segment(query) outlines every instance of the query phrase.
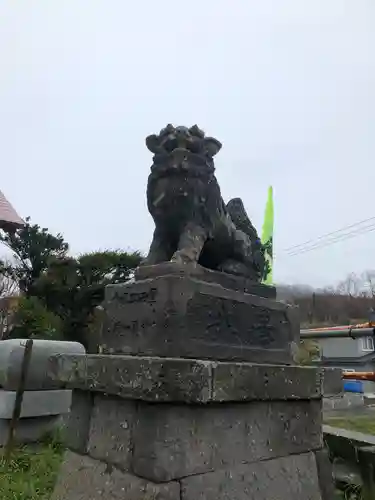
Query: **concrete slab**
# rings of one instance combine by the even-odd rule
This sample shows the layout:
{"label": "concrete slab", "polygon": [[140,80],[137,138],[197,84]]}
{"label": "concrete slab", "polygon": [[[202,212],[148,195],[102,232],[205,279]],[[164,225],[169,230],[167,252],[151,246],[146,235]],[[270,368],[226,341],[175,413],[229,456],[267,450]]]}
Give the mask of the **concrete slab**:
{"label": "concrete slab", "polygon": [[[28,391],[24,393],[23,401],[21,411],[21,418],[57,415],[68,413],[70,410],[72,398],[72,390],[49,390],[47,391]],[[0,390],[0,419],[11,419],[16,397],[16,392]]]}
{"label": "concrete slab", "polygon": [[[55,341],[45,340],[34,340],[33,348],[26,383],[25,390],[37,390],[59,388],[52,385],[46,376],[49,358],[54,355],[65,354],[85,354],[85,349],[80,343],[74,342]],[[12,391],[17,389],[19,384],[22,361],[26,342],[21,339],[0,340],[0,388]]]}
{"label": "concrete slab", "polygon": [[[61,418],[57,416],[48,416],[42,417],[20,419],[16,428],[15,437],[15,442],[19,444],[33,443],[39,441],[47,434],[55,430],[60,427]],[[9,426],[10,420],[0,420],[0,446],[4,446],[7,441],[9,433]]]}

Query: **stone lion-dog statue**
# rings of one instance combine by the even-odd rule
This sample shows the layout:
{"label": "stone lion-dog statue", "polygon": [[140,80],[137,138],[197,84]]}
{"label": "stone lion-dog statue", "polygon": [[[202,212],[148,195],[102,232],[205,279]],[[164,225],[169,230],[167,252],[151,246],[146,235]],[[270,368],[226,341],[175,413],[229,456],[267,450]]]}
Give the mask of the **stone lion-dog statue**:
{"label": "stone lion-dog statue", "polygon": [[152,241],[148,255],[142,265],[153,265],[169,261],[185,264],[197,263],[206,268],[246,277],[259,282],[263,276],[265,265],[264,249],[261,244],[257,232],[246,213],[242,200],[238,198],[232,199],[225,205],[215,173],[214,157],[223,146],[219,141],[211,137],[206,137],[204,132],[195,125],[189,128],[181,126],[175,127],[169,124],[157,134],[146,137],[146,146],[154,155],[147,187],[147,205],[155,223],[155,228]]}

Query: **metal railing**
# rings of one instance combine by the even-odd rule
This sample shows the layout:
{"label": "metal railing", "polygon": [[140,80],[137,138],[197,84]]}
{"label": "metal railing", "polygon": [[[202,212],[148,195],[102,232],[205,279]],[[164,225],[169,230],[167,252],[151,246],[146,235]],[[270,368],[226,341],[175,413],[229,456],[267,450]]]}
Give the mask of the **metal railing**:
{"label": "metal railing", "polygon": [[300,335],[301,339],[309,339],[332,338],[358,338],[375,336],[375,327],[371,326],[367,327],[360,327],[354,326],[352,327],[339,327],[327,328],[305,329],[300,330]]}

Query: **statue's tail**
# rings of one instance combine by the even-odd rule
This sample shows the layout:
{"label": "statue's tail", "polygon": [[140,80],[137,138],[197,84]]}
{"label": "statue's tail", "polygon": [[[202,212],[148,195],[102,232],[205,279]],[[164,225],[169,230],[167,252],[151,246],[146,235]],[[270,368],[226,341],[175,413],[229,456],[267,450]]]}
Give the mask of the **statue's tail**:
{"label": "statue's tail", "polygon": [[233,198],[227,203],[226,207],[229,214],[231,218],[237,229],[241,230],[250,237],[251,241],[254,242],[259,239],[257,232],[255,228],[251,222],[247,214],[243,203],[240,198]]}
{"label": "statue's tail", "polygon": [[244,232],[249,238],[252,244],[254,263],[258,269],[259,273],[263,277],[265,262],[264,249],[260,239],[256,230],[248,216],[241,198],[233,198],[226,205],[227,210],[236,228]]}

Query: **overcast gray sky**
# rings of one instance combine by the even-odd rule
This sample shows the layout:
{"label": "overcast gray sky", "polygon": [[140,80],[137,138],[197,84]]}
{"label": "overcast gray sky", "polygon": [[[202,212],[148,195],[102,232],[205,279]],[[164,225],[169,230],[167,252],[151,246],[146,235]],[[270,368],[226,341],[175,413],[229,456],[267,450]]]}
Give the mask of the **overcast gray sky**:
{"label": "overcast gray sky", "polygon": [[152,156],[143,143],[146,135],[159,131],[166,123],[197,125],[224,143],[215,163],[224,199],[240,196],[257,227],[261,229],[268,184],[275,186],[275,280],[321,285],[342,279],[349,272],[375,268],[375,232],[321,249],[289,258],[283,249],[375,215],[375,174],[375,1],[371,0],[194,0],[187,2],[143,0],[134,3],[123,0],[42,0],[26,1],[2,0],[0,4],[0,138],[1,188],[23,218],[29,214],[34,221],[64,235],[74,252],[118,247],[147,250],[154,226],[145,204],[145,190]]}

